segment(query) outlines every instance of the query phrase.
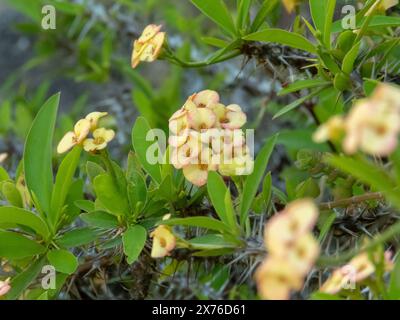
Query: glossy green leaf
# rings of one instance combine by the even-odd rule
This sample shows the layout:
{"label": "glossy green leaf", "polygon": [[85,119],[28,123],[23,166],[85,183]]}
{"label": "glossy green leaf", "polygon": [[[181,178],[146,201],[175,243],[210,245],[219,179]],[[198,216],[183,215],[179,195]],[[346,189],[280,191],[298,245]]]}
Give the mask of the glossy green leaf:
{"label": "glossy green leaf", "polygon": [[360,41],[354,45],[351,49],[352,50],[348,51],[343,60],[342,69],[342,71],[346,73],[346,74],[350,74],[353,70],[354,66],[354,64],[358,55],[361,43],[361,41]]}
{"label": "glossy green leaf", "polygon": [[0,257],[11,259],[19,259],[34,256],[45,252],[46,248],[34,241],[14,232],[0,231]]}
{"label": "glossy green leaf", "polygon": [[207,235],[194,238],[188,241],[190,245],[193,249],[206,250],[216,249],[229,248],[233,248],[237,246],[235,245],[237,244],[226,241],[222,235],[216,234],[211,234]]}
{"label": "glossy green leaf", "polygon": [[127,261],[130,265],[137,260],[139,256],[145,245],[147,237],[147,232],[145,228],[140,225],[136,225],[128,228],[123,234],[122,237],[124,252],[127,257]]}
{"label": "glossy green leaf", "polygon": [[37,277],[41,271],[46,261],[46,257],[44,256],[32,264],[26,269],[14,277],[11,281],[11,289],[6,296],[7,300],[16,300],[23,292]]}
{"label": "glossy green leaf", "polygon": [[17,224],[26,226],[30,228],[40,235],[46,238],[49,236],[49,231],[47,226],[45,222],[37,215],[31,212],[21,208],[11,207],[6,206],[4,207],[0,207],[0,224],[5,223]]}
{"label": "glossy green leaf", "polygon": [[252,0],[239,0],[238,11],[236,23],[237,28],[240,29],[244,29],[249,19],[249,13],[252,2]]}
{"label": "glossy green leaf", "polygon": [[192,3],[204,14],[226,31],[231,34],[235,34],[236,32],[234,23],[230,13],[226,5],[223,0],[191,0]]}
{"label": "glossy green leaf", "polygon": [[308,40],[304,37],[296,33],[293,33],[285,30],[279,29],[269,28],[248,35],[242,38],[245,40],[249,40],[256,41],[277,43],[291,47],[299,49],[312,53],[316,53],[316,49],[314,45]]}
{"label": "glossy green leaf", "polygon": [[257,13],[256,17],[254,19],[250,29],[252,33],[253,32],[257,31],[263,24],[270,13],[276,6],[277,5],[279,0],[264,0],[260,8]]}
{"label": "glossy green leaf", "polygon": [[78,262],[76,257],[70,252],[66,250],[60,249],[56,250],[53,250],[48,252],[47,256],[48,260],[52,266],[56,269],[56,271],[66,274],[71,274],[75,272],[78,266]]}
{"label": "glossy green leaf", "polygon": [[133,147],[138,157],[139,161],[143,167],[147,172],[157,183],[161,183],[161,171],[160,167],[158,163],[152,164],[147,159],[147,154],[149,147],[157,142],[151,141],[146,141],[146,137],[148,133],[151,129],[145,118],[141,117],[138,117],[132,130],[132,139]]}
{"label": "glossy green leaf", "polygon": [[208,176],[207,187],[208,194],[212,204],[217,214],[221,221],[228,225],[229,225],[229,221],[227,215],[224,200],[227,188],[222,178],[218,173],[214,172],[210,172]]}
{"label": "glossy green leaf", "polygon": [[243,193],[240,205],[240,222],[242,226],[247,218],[250,209],[257,192],[259,185],[263,179],[264,173],[267,167],[269,159],[275,146],[277,139],[277,135],[276,135],[269,139],[268,139],[264,146],[260,151],[255,161],[253,173],[247,177],[243,189]]}
{"label": "glossy green leaf", "polygon": [[211,230],[215,230],[217,231],[231,233],[231,228],[222,222],[213,218],[205,217],[189,217],[187,218],[176,218],[165,220],[164,220],[159,224],[172,225],[178,225],[198,227],[205,228]]}
{"label": "glossy green leaf", "polygon": [[71,248],[80,246],[88,244],[94,241],[98,238],[98,232],[90,228],[79,228],[81,229],[76,229],[69,231],[65,233],[60,237],[56,240],[57,244],[65,248]]}
{"label": "glossy green leaf", "polygon": [[58,170],[52,196],[51,209],[49,216],[50,221],[54,225],[56,225],[61,213],[61,211],[64,205],[72,183],[75,172],[79,163],[80,156],[82,149],[78,146],[71,150],[67,155],[62,161]]}
{"label": "glossy green leaf", "polygon": [[1,185],[1,191],[5,198],[11,206],[22,208],[23,207],[23,203],[21,195],[19,191],[16,187],[14,183],[10,181],[4,181]]}
{"label": "glossy green leaf", "polygon": [[398,256],[395,263],[395,266],[391,273],[388,291],[388,295],[390,299],[395,300],[400,300],[400,257]]}
{"label": "glossy green leaf", "polygon": [[115,216],[103,211],[96,211],[92,212],[81,214],[80,218],[89,225],[95,227],[108,229],[112,229],[118,227],[119,223],[118,224],[118,220]]}
{"label": "glossy green leaf", "polygon": [[60,94],[55,94],[47,100],[38,113],[34,121],[27,137],[24,153],[24,160],[25,178],[28,189],[34,194],[41,208],[44,212],[49,213],[50,209],[50,204],[53,185],[52,162],[53,136],[60,96]]}
{"label": "glossy green leaf", "polygon": [[281,90],[278,94],[280,96],[286,95],[287,94],[305,89],[315,88],[316,87],[327,86],[331,84],[332,83],[325,80],[317,79],[308,79],[306,80],[300,80],[290,84],[286,87]]}

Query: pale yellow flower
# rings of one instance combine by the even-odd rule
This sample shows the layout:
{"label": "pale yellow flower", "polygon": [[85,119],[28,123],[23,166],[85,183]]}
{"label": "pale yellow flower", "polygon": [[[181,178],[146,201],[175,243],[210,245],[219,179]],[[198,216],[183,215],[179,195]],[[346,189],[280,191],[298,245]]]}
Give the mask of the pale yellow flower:
{"label": "pale yellow flower", "polygon": [[216,91],[210,90],[204,90],[202,91],[197,93],[192,96],[191,95],[191,99],[197,107],[201,108],[206,107],[210,108],[211,107],[219,102],[219,95]]}
{"label": "pale yellow flower", "polygon": [[242,111],[240,106],[236,104],[232,104],[227,106],[226,109],[225,117],[224,118],[221,122],[221,126],[226,129],[239,129],[246,123],[247,119],[246,114]]}
{"label": "pale yellow flower", "polygon": [[193,162],[193,159],[197,159],[199,155],[202,146],[198,134],[192,131],[188,136],[184,144],[180,145],[176,148],[171,148],[171,162],[176,169],[180,169],[189,164]]}
{"label": "pale yellow flower", "polygon": [[293,11],[300,1],[301,0],[282,0],[284,6],[289,13],[291,13]]}
{"label": "pale yellow flower", "polygon": [[312,268],[315,262],[319,255],[320,249],[317,240],[313,237],[311,233],[308,233],[295,240],[291,248],[285,252],[281,253],[283,259],[287,259],[288,263],[293,266],[294,270],[303,275],[306,275]]}
{"label": "pale yellow flower", "polygon": [[86,139],[83,144],[84,150],[88,152],[93,152],[101,150],[106,148],[107,144],[114,138],[115,134],[114,130],[102,128],[97,128],[93,133],[93,138]]}
{"label": "pale yellow flower", "polygon": [[4,281],[0,281],[0,297],[6,295],[11,289],[10,282],[10,278],[9,278]]}
{"label": "pale yellow flower", "polygon": [[160,32],[161,28],[161,25],[157,25],[151,24],[146,27],[143,32],[139,39],[135,40],[134,42],[132,54],[131,61],[132,68],[136,68],[137,65],[142,61],[152,62],[156,60],[159,56],[165,40],[165,32]]}
{"label": "pale yellow flower", "polygon": [[344,140],[343,147],[345,151],[350,154],[354,153],[359,149],[371,155],[384,156],[388,155],[393,152],[397,145],[398,137],[400,130],[400,113],[398,109],[384,101],[371,100],[361,100],[352,108],[346,120],[346,136]]}
{"label": "pale yellow flower", "polygon": [[319,291],[325,293],[332,294],[336,294],[346,287],[344,286],[350,285],[352,276],[347,272],[343,274],[343,270],[341,268],[334,271],[329,279],[320,287]]}
{"label": "pale yellow flower", "polygon": [[93,131],[96,129],[97,129],[99,119],[106,116],[109,113],[105,112],[91,112],[93,113],[89,113],[85,118],[85,119],[89,120],[89,121],[91,125],[91,131]]}
{"label": "pale yellow flower", "polygon": [[8,155],[7,153],[0,153],[0,165],[2,163],[7,159]]}
{"label": "pale yellow flower", "polygon": [[302,276],[295,271],[285,260],[277,258],[267,258],[258,268],[255,274],[255,278],[257,285],[258,291],[262,299],[275,300],[288,300],[290,297],[291,290],[300,290],[303,282]]}
{"label": "pale yellow flower", "polygon": [[89,120],[85,119],[81,119],[76,124],[75,123],[74,130],[66,133],[59,143],[57,148],[57,152],[61,154],[62,153],[66,152],[76,145],[80,145],[87,137],[89,133],[91,128],[91,124]]}
{"label": "pale yellow flower", "polygon": [[176,238],[168,226],[160,225],[149,235],[153,238],[152,250],[151,253],[151,257],[156,258],[162,258],[169,255],[176,245]]}
{"label": "pale yellow flower", "polygon": [[380,0],[382,1],[378,1],[367,11],[368,12],[364,15],[367,16],[371,15],[372,12],[374,12],[378,14],[383,13],[389,9],[395,6],[399,3],[399,0]]}
{"label": "pale yellow flower", "polygon": [[325,142],[329,140],[333,141],[337,141],[341,138],[344,133],[345,128],[345,124],[344,120],[342,116],[337,115],[331,118],[325,123],[320,126],[314,134],[313,136],[313,140],[317,143],[321,143]]}

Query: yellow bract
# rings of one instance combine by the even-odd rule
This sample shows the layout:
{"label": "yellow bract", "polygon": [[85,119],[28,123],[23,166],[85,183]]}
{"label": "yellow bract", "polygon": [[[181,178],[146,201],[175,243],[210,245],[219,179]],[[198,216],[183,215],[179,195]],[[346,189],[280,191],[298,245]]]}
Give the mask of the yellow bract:
{"label": "yellow bract", "polygon": [[356,103],[345,118],[335,116],[319,128],[314,135],[314,141],[319,142],[330,140],[338,142],[344,135],[343,144],[343,148],[346,153],[353,154],[359,150],[371,155],[380,156],[386,156],[391,154],[395,149],[398,143],[398,136],[400,132],[400,88],[385,84],[380,84],[374,92],[371,97],[360,100]]}
{"label": "yellow bract", "polygon": [[135,40],[134,42],[131,60],[131,64],[132,68],[136,68],[137,65],[142,61],[152,62],[157,59],[160,54],[162,48],[165,40],[165,33],[160,31],[162,25],[158,25],[151,24],[146,27],[143,32],[139,39]]}
{"label": "yellow bract", "polygon": [[161,258],[170,255],[170,253],[175,247],[176,243],[176,239],[169,227],[164,225],[159,225],[150,235],[153,239],[152,251],[151,252],[151,257],[156,258]]}
{"label": "yellow bract", "polygon": [[[347,264],[339,268],[334,271],[329,279],[323,284],[319,290],[321,292],[332,294],[335,294],[339,292],[344,289],[349,289],[352,287],[354,288],[355,284],[359,283],[368,278],[375,273],[375,264],[379,262],[377,256],[373,254],[371,261],[371,256],[366,252],[362,252],[356,256]],[[391,252],[388,251],[384,253],[384,271],[391,271],[393,268],[393,263],[391,259]]]}
{"label": "yellow bract", "polygon": [[0,297],[3,296],[8,293],[11,289],[10,282],[10,278],[9,278],[4,281],[0,281]]}
{"label": "yellow bract", "polygon": [[[115,134],[113,130],[108,130],[104,128],[97,128],[99,119],[107,115],[107,112],[97,112],[97,111],[88,114],[84,119],[80,119],[75,125],[74,130],[66,133],[59,143],[57,149],[57,153],[62,153],[66,152],[76,145],[83,145],[84,149],[89,152],[93,152],[104,149],[110,141],[114,138]],[[91,131],[93,132],[93,138],[88,138],[88,136]]]}
{"label": "yellow bract", "polygon": [[280,213],[271,218],[265,226],[264,241],[268,256],[258,269],[255,275],[259,294],[264,299],[289,299],[291,291],[300,289],[303,283],[303,279],[312,268],[319,254],[320,249],[318,243],[311,234],[311,232],[316,222],[318,214],[318,209],[312,201],[307,199],[303,199],[292,202]]}
{"label": "yellow bract", "polygon": [[300,0],[282,0],[284,6],[289,13],[291,13],[295,8],[298,4]]}
{"label": "yellow bract", "polygon": [[172,115],[169,121],[170,136],[168,141],[171,147],[170,160],[176,169],[183,169],[184,177],[198,187],[207,183],[208,172],[218,170],[221,174],[229,176],[250,174],[253,170],[254,163],[244,139],[244,132],[240,129],[246,122],[246,116],[238,105],[234,104],[226,106],[219,102],[219,94],[212,90],[204,90],[189,96],[183,107]]}
{"label": "yellow bract", "polygon": [[100,129],[96,129],[93,133],[93,138],[87,139],[84,142],[83,146],[85,151],[89,152],[93,152],[101,150],[105,148],[106,148],[108,142],[109,142],[114,138],[115,134],[115,133],[112,129],[98,128]]}

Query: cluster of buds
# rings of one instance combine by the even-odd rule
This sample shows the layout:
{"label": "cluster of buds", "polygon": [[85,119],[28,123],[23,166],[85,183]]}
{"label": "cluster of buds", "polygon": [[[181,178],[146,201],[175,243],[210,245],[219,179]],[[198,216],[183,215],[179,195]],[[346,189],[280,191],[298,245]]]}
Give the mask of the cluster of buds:
{"label": "cluster of buds", "polygon": [[11,289],[10,283],[10,279],[9,278],[4,281],[0,281],[0,297],[6,295]]}
{"label": "cluster of buds", "polygon": [[[107,112],[93,112],[89,114],[83,119],[80,119],[75,125],[73,130],[66,133],[59,143],[57,148],[57,152],[61,154],[66,152],[72,148],[77,145],[83,146],[84,150],[88,152],[94,153],[100,150],[105,149],[108,143],[114,138],[115,134],[114,130],[102,128],[98,128],[99,119],[107,115]],[[92,138],[88,138],[89,132],[92,132]]]}
{"label": "cluster of buds", "polygon": [[358,149],[368,154],[378,156],[386,156],[391,154],[396,148],[400,131],[400,89],[390,85],[384,84],[380,84],[376,89],[371,97],[358,101],[350,111],[347,117],[335,116],[318,128],[314,135],[314,141],[320,143],[329,140],[336,142],[343,140],[343,148],[346,153],[354,154]]}
{"label": "cluster of buds", "polygon": [[[170,227],[166,225],[159,225],[150,235],[151,238],[153,238],[153,242],[152,246],[151,257],[156,258],[162,258],[170,255],[171,251],[175,248],[177,240]],[[169,219],[171,215],[169,213],[163,217],[163,221]]]}
{"label": "cluster of buds", "polygon": [[198,187],[204,185],[207,181],[209,171],[219,171],[223,176],[248,175],[253,171],[254,163],[242,129],[247,119],[240,106],[236,104],[226,106],[221,103],[218,92],[210,90],[204,90],[189,97],[183,107],[172,115],[168,122],[170,131],[169,144],[171,148],[170,160],[176,169],[183,169],[185,178]]}
{"label": "cluster of buds", "polygon": [[268,255],[264,261],[256,271],[255,278],[260,296],[264,299],[277,300],[288,300],[292,291],[297,291],[302,288],[305,276],[310,272],[319,254],[319,247],[318,243],[311,233],[318,217],[318,209],[312,201],[307,199],[297,200],[287,205],[283,212],[279,213],[269,220],[265,227],[264,240]]}
{"label": "cluster of buds", "polygon": [[143,30],[142,34],[138,39],[134,41],[132,54],[131,59],[131,64],[132,68],[136,68],[138,64],[142,61],[151,62],[155,61],[159,56],[165,40],[165,32],[160,32],[162,26],[158,25],[150,24]]}
{"label": "cluster of buds", "polygon": [[[348,264],[336,269],[328,280],[324,283],[320,289],[320,292],[331,294],[336,294],[345,289],[355,289],[355,285],[365,280],[375,273],[375,265],[379,263],[379,258],[380,252],[376,252],[370,256],[367,252],[362,252],[362,253],[353,258]],[[391,271],[393,268],[393,263],[391,260],[392,255],[390,251],[384,252],[384,259],[383,263],[385,271]]]}

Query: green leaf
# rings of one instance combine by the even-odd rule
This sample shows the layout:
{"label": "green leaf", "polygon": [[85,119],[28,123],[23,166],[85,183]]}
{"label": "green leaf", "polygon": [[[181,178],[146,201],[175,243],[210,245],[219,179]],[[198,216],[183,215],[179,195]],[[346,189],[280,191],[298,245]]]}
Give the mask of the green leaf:
{"label": "green leaf", "polygon": [[73,180],[74,175],[77,167],[79,163],[80,155],[82,150],[81,147],[77,146],[70,152],[67,155],[62,161],[58,170],[52,196],[51,209],[49,216],[52,225],[56,225],[60,216],[62,210]]}
{"label": "green leaf", "polygon": [[105,173],[105,170],[98,164],[94,162],[88,161],[86,164],[86,171],[91,182],[93,183],[94,178],[103,173]]}
{"label": "green leaf", "polygon": [[206,217],[190,217],[186,218],[177,218],[165,220],[164,220],[159,224],[170,225],[178,225],[198,227],[205,228],[210,230],[214,230],[222,232],[232,233],[232,231],[229,226],[226,225],[222,222],[218,220],[212,218]]}
{"label": "green leaf", "polygon": [[98,199],[105,208],[111,213],[117,215],[127,215],[129,212],[129,206],[126,198],[119,190],[118,186],[115,185],[115,183],[110,174],[106,173],[97,176],[94,180],[93,185]]}
{"label": "green leaf", "polygon": [[236,25],[239,30],[245,28],[247,23],[249,19],[249,13],[252,1],[253,0],[239,0],[238,10],[238,14],[237,18]]}
{"label": "green leaf", "polygon": [[323,42],[328,49],[330,48],[330,38],[332,26],[332,21],[335,9],[336,4],[336,0],[327,0],[323,1],[319,0],[309,0],[310,7],[310,11],[314,22],[315,28],[321,32]]}
{"label": "green leaf", "polygon": [[263,178],[264,173],[268,164],[269,159],[277,140],[277,135],[276,135],[269,139],[268,139],[264,146],[260,151],[255,161],[253,173],[246,178],[243,189],[243,194],[241,199],[240,210],[240,224],[243,225],[247,218],[250,209],[254,199],[257,193],[258,187]]}
{"label": "green leaf", "polygon": [[204,14],[226,31],[233,35],[236,33],[235,26],[233,20],[227,7],[224,2],[225,1],[219,0],[191,0],[192,3]]}
{"label": "green leaf", "polygon": [[37,215],[29,211],[19,208],[5,206],[7,207],[0,207],[0,227],[2,223],[9,223],[23,225],[29,227],[37,233],[45,238],[47,238],[50,234],[47,226],[45,222]]}
{"label": "green leaf", "polygon": [[136,225],[132,227],[130,227],[126,230],[122,236],[123,246],[125,255],[127,256],[127,260],[128,264],[131,264],[137,260],[139,256],[145,245],[147,237],[147,232],[145,228],[140,225]]}
{"label": "green leaf", "polygon": [[66,250],[60,249],[56,250],[53,250],[48,252],[47,257],[50,264],[54,266],[55,269],[59,272],[66,274],[73,274],[76,270],[78,266],[78,262],[76,257],[70,252]]}
{"label": "green leaf", "polygon": [[335,212],[330,212],[328,216],[326,218],[321,228],[320,229],[320,233],[318,238],[318,242],[321,243],[324,241],[325,237],[328,233],[337,216],[336,216]]}
{"label": "green leaf", "polygon": [[390,299],[395,300],[399,300],[400,298],[400,257],[398,256],[396,260],[395,266],[391,274],[388,291],[388,295]]}
{"label": "green leaf", "polygon": [[25,178],[28,189],[34,194],[41,208],[45,212],[49,214],[52,189],[53,185],[52,162],[52,150],[53,136],[60,96],[60,94],[55,94],[47,100],[38,113],[34,121],[27,137],[23,158],[24,162]]}
{"label": "green leaf", "polygon": [[253,21],[251,28],[250,27],[251,32],[254,32],[258,30],[262,25],[265,21],[268,15],[275,7],[278,3],[278,0],[264,0],[262,5]]}
{"label": "green leaf", "polygon": [[358,55],[361,43],[361,41],[359,41],[352,47],[350,51],[348,51],[343,60],[342,67],[342,71],[346,73],[346,74],[350,74],[353,70],[354,66],[354,64]]}
{"label": "green leaf", "polygon": [[86,212],[91,212],[95,210],[95,206],[94,202],[93,202],[89,200],[76,200],[74,203],[76,207],[77,207],[82,210]]}
{"label": "green leaf", "polygon": [[[400,17],[392,16],[380,16],[376,15],[375,17],[374,15],[368,25],[368,29],[379,27],[395,27],[400,26]],[[343,31],[341,20],[337,20],[333,25],[333,27],[332,31],[335,32],[339,32]],[[357,19],[356,29],[359,29],[363,24],[366,19],[362,18],[363,19]]]}
{"label": "green leaf", "polygon": [[108,229],[112,229],[117,227],[119,226],[118,219],[114,216],[108,213],[101,211],[95,211],[93,212],[81,214],[80,218],[89,225],[95,227]]}
{"label": "green leaf", "polygon": [[19,191],[16,187],[14,183],[10,181],[4,181],[1,186],[1,191],[3,194],[5,198],[9,203],[10,204],[15,207],[21,208],[23,207],[23,203],[21,195]]}
{"label": "green leaf", "polygon": [[229,225],[226,209],[224,201],[225,196],[227,188],[223,180],[219,174],[215,172],[210,172],[208,176],[207,187],[208,194],[210,198],[212,204],[217,214],[221,221],[228,225]]}
{"label": "green leaf", "polygon": [[202,236],[194,238],[188,241],[192,249],[205,250],[210,250],[226,248],[235,248],[237,244],[226,241],[222,235],[218,234],[210,234],[208,235]]}
{"label": "green leaf", "polygon": [[219,48],[223,48],[229,45],[229,42],[225,41],[225,40],[213,37],[202,37],[201,40],[205,43],[212,46]]}
{"label": "green leaf", "polygon": [[308,95],[294,101],[288,105],[284,107],[273,116],[273,120],[278,118],[287,113],[298,107],[306,101],[312,98],[320,93],[323,89],[324,88],[321,88],[313,92]]}
{"label": "green leaf", "polygon": [[47,258],[43,257],[38,260],[28,267],[27,269],[20,273],[11,280],[11,289],[6,296],[7,300],[16,300],[22,293],[37,277],[41,271],[44,264]]}
{"label": "green leaf", "polygon": [[45,252],[46,248],[34,241],[14,232],[0,231],[0,257],[11,259],[19,259],[34,256]]}
{"label": "green leaf", "polygon": [[331,82],[319,79],[308,79],[306,80],[300,80],[290,84],[285,88],[281,90],[278,94],[278,96],[282,96],[287,94],[305,89],[308,89],[318,87],[331,85]]}
{"label": "green leaf", "polygon": [[146,141],[146,135],[151,129],[145,118],[141,117],[138,117],[132,130],[132,139],[133,147],[138,157],[139,161],[143,167],[152,178],[159,184],[161,183],[161,171],[160,167],[158,163],[152,164],[147,161],[146,153],[147,153],[149,147],[156,143],[151,141]]}
{"label": "green leaf", "polygon": [[227,188],[224,198],[224,203],[226,211],[227,219],[227,224],[231,227],[232,231],[233,232],[238,235],[240,234],[240,230],[238,225],[237,223],[235,210],[232,201],[230,190]]}
{"label": "green leaf", "polygon": [[244,40],[248,40],[266,42],[270,42],[277,43],[291,47],[303,50],[312,53],[317,53],[315,46],[308,40],[304,37],[296,33],[293,33],[285,30],[279,29],[267,28],[269,29],[264,29],[258,32],[253,33],[243,37]]}
{"label": "green leaf", "polygon": [[79,229],[75,229],[65,233],[60,237],[56,240],[56,243],[61,246],[65,248],[70,248],[85,245],[94,241],[98,238],[98,232],[90,228],[83,228]]}

